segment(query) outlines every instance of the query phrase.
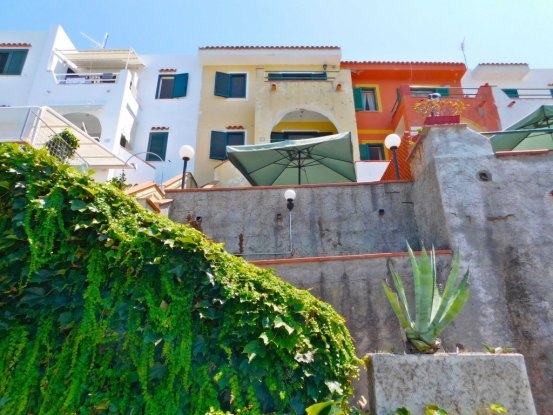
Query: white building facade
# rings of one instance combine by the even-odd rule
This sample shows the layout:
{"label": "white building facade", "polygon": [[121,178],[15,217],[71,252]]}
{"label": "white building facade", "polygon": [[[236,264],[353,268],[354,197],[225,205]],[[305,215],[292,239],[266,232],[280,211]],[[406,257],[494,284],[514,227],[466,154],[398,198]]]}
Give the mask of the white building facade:
{"label": "white building facade", "polygon": [[[183,164],[178,155],[179,148],[184,144],[195,146],[201,79],[201,72],[197,56],[140,56],[132,49],[105,49],[77,50],[61,27],[57,27],[48,32],[0,32],[0,141],[27,141],[38,148],[52,135],[68,127],[76,134],[80,143],[77,153],[83,164],[94,173],[94,177],[100,181],[108,180],[124,171],[129,184],[152,180],[158,183],[182,173]],[[191,160],[188,172],[194,168]]]}

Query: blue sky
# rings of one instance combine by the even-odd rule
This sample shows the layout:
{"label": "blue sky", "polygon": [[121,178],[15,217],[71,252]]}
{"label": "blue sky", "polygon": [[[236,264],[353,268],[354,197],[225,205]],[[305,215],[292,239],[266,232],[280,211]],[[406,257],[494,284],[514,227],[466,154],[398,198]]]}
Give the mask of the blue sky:
{"label": "blue sky", "polygon": [[[464,62],[471,68],[480,63],[528,63],[531,68],[553,68],[552,45],[553,0],[348,0],[280,0],[274,1],[252,0],[108,0],[83,1],[70,0],[3,0],[0,16],[0,31],[46,31],[57,25],[63,27],[78,48],[94,48],[93,44],[81,32],[100,42],[108,32],[107,48],[132,48],[143,54],[195,53],[201,46],[338,46],[342,48],[342,60]],[[464,39],[464,54],[460,47]]]}

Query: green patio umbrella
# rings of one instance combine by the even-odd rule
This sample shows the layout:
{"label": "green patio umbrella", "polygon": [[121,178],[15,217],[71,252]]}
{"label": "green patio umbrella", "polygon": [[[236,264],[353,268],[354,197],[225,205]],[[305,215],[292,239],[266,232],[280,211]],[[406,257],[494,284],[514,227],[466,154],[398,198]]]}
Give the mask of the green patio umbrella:
{"label": "green patio umbrella", "polygon": [[493,135],[490,140],[494,152],[503,151],[543,149],[553,149],[553,106],[549,105],[543,105],[531,113],[512,125],[501,131],[482,133],[486,135]]}
{"label": "green patio umbrella", "polygon": [[276,143],[253,145],[227,146],[228,158],[252,185],[287,185],[356,182],[356,177],[353,159],[353,150],[350,132],[308,139],[288,140]]}

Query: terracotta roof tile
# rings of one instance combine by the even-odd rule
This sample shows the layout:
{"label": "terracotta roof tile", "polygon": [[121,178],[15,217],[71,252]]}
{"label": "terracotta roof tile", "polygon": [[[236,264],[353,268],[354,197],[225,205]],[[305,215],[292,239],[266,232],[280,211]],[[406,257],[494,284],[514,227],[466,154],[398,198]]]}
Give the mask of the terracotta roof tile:
{"label": "terracotta roof tile", "polygon": [[337,46],[205,46],[198,49],[203,50],[225,49],[230,50],[245,50],[276,49],[303,49],[307,50],[320,49],[327,49],[325,50],[334,49],[341,49]]}
{"label": "terracotta roof tile", "polygon": [[411,61],[342,61],[341,64],[367,64],[380,65],[378,64],[387,65],[393,64],[396,65],[428,65],[430,64],[435,65],[439,64],[454,65],[464,65],[464,63],[458,62],[447,62],[443,61],[439,62],[421,61],[409,62]]}
{"label": "terracotta roof tile", "polygon": [[0,47],[12,47],[10,48],[17,47],[29,47],[33,46],[29,43],[18,43],[2,42],[4,43],[0,43]]}
{"label": "terracotta roof tile", "polygon": [[529,65],[526,63],[522,63],[523,62],[519,63],[480,63],[477,65],[481,65],[498,66],[504,66],[521,65]]}

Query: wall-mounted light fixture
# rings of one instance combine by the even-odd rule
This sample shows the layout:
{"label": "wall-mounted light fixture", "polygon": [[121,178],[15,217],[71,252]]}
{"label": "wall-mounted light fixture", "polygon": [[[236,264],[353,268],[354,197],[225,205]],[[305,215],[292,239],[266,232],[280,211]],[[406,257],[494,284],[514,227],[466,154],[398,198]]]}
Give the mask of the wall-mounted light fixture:
{"label": "wall-mounted light fixture", "polygon": [[400,174],[398,165],[397,154],[397,150],[401,143],[401,139],[399,135],[393,133],[388,135],[385,139],[384,143],[387,148],[392,151],[395,172],[396,176],[396,180],[400,180]]}
{"label": "wall-mounted light fixture", "polygon": [[273,92],[277,91],[277,85],[274,83],[272,83],[271,86],[271,91]]}
{"label": "wall-mounted light fixture", "polygon": [[290,253],[291,255],[293,251],[292,236],[292,211],[294,207],[294,203],[296,196],[296,192],[292,189],[287,189],[284,194],[284,197],[287,202],[287,208],[289,212],[289,239]]}
{"label": "wall-mounted light fixture", "polygon": [[327,72],[326,71],[328,66],[326,65],[328,64],[323,64],[323,71]]}
{"label": "wall-mounted light fixture", "polygon": [[185,185],[185,178],[187,166],[188,161],[192,159],[195,155],[195,151],[193,147],[189,145],[184,145],[180,147],[179,152],[179,156],[183,161],[183,168],[181,184],[181,189],[184,189]]}
{"label": "wall-mounted light fixture", "polygon": [[339,82],[336,86],[336,91],[339,92],[342,90],[342,84],[340,83]]}

